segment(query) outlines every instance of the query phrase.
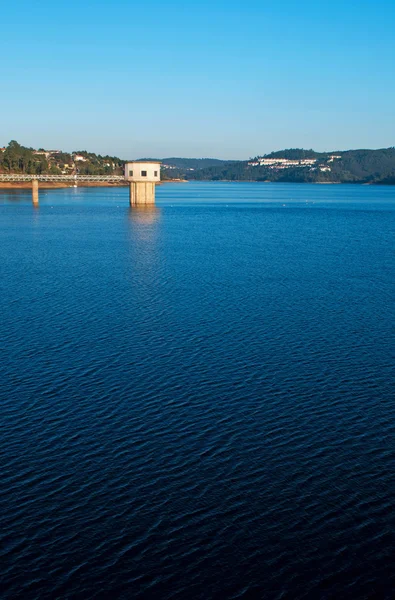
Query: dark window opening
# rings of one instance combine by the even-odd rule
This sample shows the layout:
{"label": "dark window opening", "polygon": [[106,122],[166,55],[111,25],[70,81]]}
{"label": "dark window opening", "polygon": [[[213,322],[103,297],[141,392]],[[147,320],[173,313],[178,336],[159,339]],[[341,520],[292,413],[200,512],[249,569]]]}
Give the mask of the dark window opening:
{"label": "dark window opening", "polygon": [[147,171],[141,171],[141,176],[146,177],[147,175]]}
{"label": "dark window opening", "polygon": [[154,171],[154,176],[157,177],[158,175],[158,171]]}
{"label": "dark window opening", "polygon": [[131,169],[129,172],[129,177],[133,177],[133,172]]}

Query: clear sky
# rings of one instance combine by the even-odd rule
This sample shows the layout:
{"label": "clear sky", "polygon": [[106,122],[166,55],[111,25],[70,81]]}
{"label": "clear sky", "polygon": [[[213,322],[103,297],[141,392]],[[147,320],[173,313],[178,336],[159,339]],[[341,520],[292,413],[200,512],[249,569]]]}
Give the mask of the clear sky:
{"label": "clear sky", "polygon": [[145,156],[165,157],[171,156],[244,158],[288,147],[302,147],[323,150],[395,146],[395,0],[335,0],[324,2],[315,0],[185,1],[134,0],[92,1],[3,1],[0,6],[0,146],[14,139],[25,145],[68,150],[82,149],[129,158]]}

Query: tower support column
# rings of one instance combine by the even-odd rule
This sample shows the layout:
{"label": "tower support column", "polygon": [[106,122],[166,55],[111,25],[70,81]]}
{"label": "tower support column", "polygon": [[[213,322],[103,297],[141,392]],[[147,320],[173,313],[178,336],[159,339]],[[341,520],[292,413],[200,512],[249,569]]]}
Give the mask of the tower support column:
{"label": "tower support column", "polygon": [[130,206],[147,205],[155,205],[155,182],[130,182],[129,193]]}
{"label": "tower support column", "polygon": [[32,199],[33,205],[38,205],[39,203],[39,188],[38,181],[37,179],[33,179],[32,182]]}

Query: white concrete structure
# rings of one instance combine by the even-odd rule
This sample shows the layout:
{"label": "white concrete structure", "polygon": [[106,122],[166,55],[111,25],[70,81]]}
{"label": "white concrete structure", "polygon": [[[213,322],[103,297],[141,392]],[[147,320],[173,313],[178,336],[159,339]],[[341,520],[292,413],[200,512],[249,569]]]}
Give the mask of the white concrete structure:
{"label": "white concrete structure", "polygon": [[160,162],[148,161],[134,161],[125,163],[125,178],[130,184],[130,204],[134,206],[139,205],[155,204],[155,184],[160,181]]}
{"label": "white concrete structure", "polygon": [[125,178],[129,181],[133,181],[138,182],[142,181],[147,182],[156,182],[160,181],[160,162],[142,161],[134,161],[132,162],[127,162],[125,165]]}

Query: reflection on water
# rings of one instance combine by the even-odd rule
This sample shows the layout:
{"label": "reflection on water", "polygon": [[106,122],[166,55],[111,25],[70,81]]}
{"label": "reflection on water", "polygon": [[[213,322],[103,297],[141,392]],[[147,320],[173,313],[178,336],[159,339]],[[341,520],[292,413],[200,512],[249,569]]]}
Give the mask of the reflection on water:
{"label": "reflection on water", "polygon": [[11,188],[8,188],[0,190],[0,204],[26,203],[27,199],[31,204],[32,198],[31,189],[25,188],[20,188],[15,189]]}
{"label": "reflection on water", "polygon": [[159,235],[161,210],[155,206],[143,206],[139,207],[130,207],[127,213],[128,217],[128,235],[130,243],[132,262],[133,260],[133,270],[142,270],[146,279],[153,283],[155,279],[155,270],[160,261],[158,246],[158,239]]}
{"label": "reflection on water", "polygon": [[130,207],[128,211],[128,216],[129,230],[133,241],[137,243],[141,241],[148,245],[156,240],[161,211],[161,210],[155,206],[143,206],[141,207]]}
{"label": "reflection on water", "polygon": [[154,205],[146,205],[148,206],[130,207],[129,210],[128,215],[131,221],[142,224],[151,224],[155,222],[159,219],[160,215],[160,209]]}

